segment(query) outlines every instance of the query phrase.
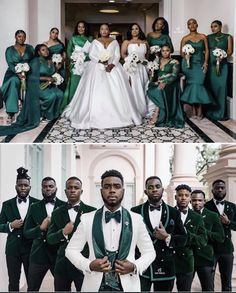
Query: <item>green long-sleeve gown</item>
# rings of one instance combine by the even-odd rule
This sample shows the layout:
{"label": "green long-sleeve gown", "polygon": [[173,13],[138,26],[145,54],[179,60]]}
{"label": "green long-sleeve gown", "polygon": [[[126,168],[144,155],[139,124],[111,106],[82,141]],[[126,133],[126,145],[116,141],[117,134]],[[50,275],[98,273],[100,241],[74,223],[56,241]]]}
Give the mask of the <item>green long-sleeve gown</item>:
{"label": "green long-sleeve gown", "polygon": [[213,54],[213,50],[217,48],[223,49],[227,53],[229,34],[223,34],[223,33],[219,35],[215,34],[208,35],[208,41],[210,54],[209,57],[209,66],[207,74],[206,83],[206,87],[212,95],[214,100],[214,105],[210,105],[207,110],[206,115],[210,118],[214,120],[221,120],[226,118],[226,108],[227,88],[228,66],[227,62],[227,58],[223,59],[220,64],[220,75],[217,75],[216,70],[216,58]]}
{"label": "green long-sleeve gown", "polygon": [[185,44],[191,44],[195,51],[192,55],[190,59],[190,68],[187,67],[187,62],[185,58],[182,59],[182,71],[186,77],[186,85],[183,93],[181,97],[181,101],[188,104],[212,104],[212,98],[207,91],[204,85],[206,75],[203,71],[202,67],[204,63],[204,49],[205,51],[204,39],[197,42],[193,42],[190,40]]}
{"label": "green long-sleeve gown", "polygon": [[[156,38],[154,38],[150,36],[148,36],[147,41],[150,47],[153,46],[160,46],[160,47],[166,44],[169,45],[171,53],[175,52],[174,51],[174,50],[173,46],[172,41],[169,35],[161,34],[160,37]],[[149,60],[153,61],[155,58],[156,57],[151,54],[150,53]]]}
{"label": "green long-sleeve gown", "polygon": [[[75,75],[72,70],[73,66],[70,62],[70,74],[64,96],[61,106],[61,113],[70,102],[72,98],[73,97],[78,85],[81,78],[81,76],[79,75]],[[67,51],[67,55],[70,61],[71,62],[70,58],[74,50],[76,45],[82,47],[84,46],[87,41],[92,42],[92,37],[87,37],[83,35],[74,35],[70,40],[68,44]],[[88,53],[85,61],[89,61]]]}
{"label": "green long-sleeve gown", "polygon": [[30,130],[38,126],[40,122],[40,117],[44,117],[50,120],[58,117],[59,115],[60,104],[63,97],[63,92],[55,86],[51,86],[43,90],[40,89],[40,76],[51,76],[55,72],[55,68],[52,63],[48,68],[48,66],[44,59],[40,57],[35,57],[30,63],[31,72],[28,76],[28,83],[25,100],[21,111],[17,118],[16,123],[9,126],[0,126],[0,136],[13,135]]}
{"label": "green long-sleeve gown", "polygon": [[6,59],[8,66],[8,68],[5,74],[1,90],[3,95],[4,103],[5,101],[6,111],[8,113],[17,113],[19,109],[18,106],[18,100],[20,96],[21,81],[15,72],[15,66],[19,63],[29,63],[30,61],[34,56],[34,48],[30,45],[26,44],[26,46],[25,51],[23,56],[21,56],[15,48],[14,45],[7,48],[5,54]]}
{"label": "green long-sleeve gown", "polygon": [[170,61],[166,64],[162,70],[158,70],[154,78],[154,81],[160,80],[166,83],[165,89],[160,89],[154,82],[150,82],[147,93],[148,96],[156,106],[160,108],[158,119],[155,125],[161,127],[165,126],[169,127],[184,128],[184,119],[179,97],[180,91],[179,85],[178,76],[180,70],[180,66],[178,61],[174,59],[170,59]]}

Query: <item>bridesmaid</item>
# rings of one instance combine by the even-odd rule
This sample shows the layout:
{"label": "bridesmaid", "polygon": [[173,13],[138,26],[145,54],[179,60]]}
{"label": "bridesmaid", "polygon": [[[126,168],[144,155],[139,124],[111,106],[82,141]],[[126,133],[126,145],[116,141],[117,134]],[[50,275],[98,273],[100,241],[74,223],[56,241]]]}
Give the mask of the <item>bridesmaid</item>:
{"label": "bridesmaid", "polygon": [[[212,34],[208,35],[208,42],[210,54],[209,57],[209,68],[206,81],[206,86],[209,90],[213,96],[214,100],[214,105],[211,105],[207,110],[206,114],[210,119],[217,120],[227,120],[226,109],[227,87],[228,67],[227,58],[231,56],[233,52],[233,40],[232,36],[228,34],[222,33],[222,21],[216,20],[211,23]],[[220,73],[221,74],[217,75],[216,70],[216,58],[213,54],[213,50],[217,48],[223,49],[227,53],[227,57],[221,60],[220,65]]]}
{"label": "bridesmaid", "polygon": [[[180,50],[182,58],[182,71],[186,77],[186,86],[183,93],[181,97],[181,101],[188,104],[192,105],[192,114],[193,118],[202,119],[203,117],[202,105],[211,104],[212,100],[204,86],[205,77],[208,68],[208,64],[209,52],[207,39],[205,35],[197,32],[198,24],[195,19],[189,19],[187,23],[188,28],[190,33],[182,38]],[[183,53],[182,49],[186,44],[190,44],[194,48],[195,52],[191,55],[190,62],[191,66],[188,69],[187,60],[188,56]]]}
{"label": "bridesmaid", "polygon": [[[174,50],[172,42],[170,37],[169,36],[169,26],[167,21],[162,17],[159,17],[155,19],[152,25],[152,28],[153,32],[148,33],[147,37],[147,41],[150,47],[153,46],[160,46],[160,47],[165,44],[168,44],[172,54]],[[151,58],[149,59],[153,60],[154,58],[154,56],[150,56]]]}
{"label": "bridesmaid", "polygon": [[86,58],[85,61],[89,61],[88,51],[91,43],[93,39],[92,36],[89,36],[88,24],[84,21],[78,21],[75,27],[75,30],[73,35],[68,44],[67,51],[67,55],[69,59],[70,65],[70,76],[68,81],[66,90],[64,96],[61,107],[61,113],[69,103],[74,95],[78,85],[81,78],[81,77],[82,76],[73,74],[73,65],[70,58],[75,48],[75,46],[79,46],[84,49],[86,54]]}
{"label": "bridesmaid", "polygon": [[7,123],[11,124],[15,119],[15,115],[19,110],[18,100],[20,99],[21,80],[25,77],[20,73],[16,73],[15,66],[19,63],[29,63],[34,56],[34,49],[31,45],[25,44],[26,37],[26,33],[22,30],[17,30],[15,34],[15,44],[7,48],[5,53],[6,59],[8,66],[8,68],[5,74],[1,90],[2,90],[2,93],[6,108],[7,115]]}
{"label": "bridesmaid", "polygon": [[147,93],[148,97],[152,100],[156,107],[150,120],[149,125],[154,125],[162,127],[165,126],[169,127],[184,128],[184,119],[179,97],[180,90],[179,87],[178,75],[180,70],[180,65],[178,61],[171,58],[170,53],[171,49],[169,45],[163,45],[161,48],[161,52],[160,65],[159,70],[155,72],[154,79],[149,85]]}
{"label": "bridesmaid", "polygon": [[[124,60],[128,55],[134,53],[138,54],[139,60],[145,60],[147,56],[149,47],[146,41],[146,37],[141,28],[137,23],[135,23],[130,25],[127,34],[127,40],[124,41],[121,48],[121,56]],[[146,116],[148,109],[148,102],[146,96],[146,86],[148,82],[148,76],[146,68],[142,63],[137,64],[137,68],[136,72],[132,74],[128,74],[131,86],[134,96],[137,105],[141,116],[144,117]]]}
{"label": "bridesmaid", "polygon": [[[64,79],[65,81],[65,67],[64,65],[66,57],[65,47],[64,45],[58,37],[59,33],[59,31],[57,28],[53,28],[50,30],[49,39],[49,40],[43,43],[48,47],[50,54],[52,58],[53,54],[60,54],[62,57],[62,62],[58,64],[55,64],[57,71]],[[59,88],[62,90],[64,90],[65,86],[63,83]]]}

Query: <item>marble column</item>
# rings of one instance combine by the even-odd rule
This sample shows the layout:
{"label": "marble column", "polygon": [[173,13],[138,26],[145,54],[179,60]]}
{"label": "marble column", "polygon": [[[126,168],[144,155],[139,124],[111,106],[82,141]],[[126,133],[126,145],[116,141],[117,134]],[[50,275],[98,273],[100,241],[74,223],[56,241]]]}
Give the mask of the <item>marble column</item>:
{"label": "marble column", "polygon": [[[236,202],[236,196],[235,192],[236,188],[236,145],[232,145],[224,144],[221,150],[219,159],[216,164],[212,166],[208,169],[207,173],[204,177],[207,181],[209,188],[209,194],[211,194],[211,189],[213,181],[217,179],[221,179],[226,182],[226,186],[227,192],[226,199],[234,203]],[[233,277],[232,281],[233,291],[236,291],[236,260],[234,257],[234,264]],[[216,284],[219,289],[220,287],[220,282],[219,273],[217,273],[216,278]],[[235,245],[236,243],[236,234],[234,231],[232,234],[232,240]]]}
{"label": "marble column", "polygon": [[174,194],[175,196],[175,188],[180,184],[185,184],[189,185],[193,189],[202,189],[202,184],[198,180],[196,174],[196,160],[197,152],[195,144],[174,144],[173,170],[173,174],[169,184],[167,188],[168,200],[169,204],[175,206]]}

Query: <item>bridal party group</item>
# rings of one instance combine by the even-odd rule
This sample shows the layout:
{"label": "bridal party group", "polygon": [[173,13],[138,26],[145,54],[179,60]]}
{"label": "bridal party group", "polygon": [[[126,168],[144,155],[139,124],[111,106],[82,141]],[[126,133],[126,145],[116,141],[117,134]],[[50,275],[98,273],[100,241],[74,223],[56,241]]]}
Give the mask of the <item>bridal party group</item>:
{"label": "bridal party group", "polygon": [[[73,35],[66,47],[59,38],[59,31],[56,27],[50,30],[49,39],[34,47],[26,43],[26,34],[22,29],[15,32],[15,44],[7,48],[5,56],[8,67],[2,84],[1,91],[7,115],[6,125],[0,127],[0,135],[18,133],[37,127],[42,120],[54,120],[60,116],[65,117],[70,121],[72,127],[78,129],[90,129],[119,128],[146,123],[149,128],[154,126],[184,128],[184,104],[188,104],[193,118],[201,120],[204,116],[214,120],[220,120],[227,119],[226,108],[228,66],[227,59],[233,52],[233,39],[231,35],[222,32],[222,22],[215,19],[211,24],[212,34],[208,35],[198,32],[198,22],[192,18],[187,21],[189,33],[182,38],[180,46],[180,58],[175,59],[170,55],[175,51],[169,34],[168,22],[162,17],[158,17],[153,23],[151,32],[145,35],[138,23],[131,24],[128,29],[126,39],[120,43],[111,35],[109,25],[104,23],[100,26],[98,36],[92,36],[88,24],[84,21],[78,21]],[[180,86],[180,79],[185,81],[184,86]]]}

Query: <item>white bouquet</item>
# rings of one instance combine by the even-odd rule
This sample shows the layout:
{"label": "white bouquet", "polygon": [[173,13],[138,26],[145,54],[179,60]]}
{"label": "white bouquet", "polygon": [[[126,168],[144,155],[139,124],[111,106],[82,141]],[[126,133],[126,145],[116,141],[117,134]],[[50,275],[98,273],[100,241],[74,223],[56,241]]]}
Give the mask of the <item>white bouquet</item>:
{"label": "white bouquet", "polygon": [[72,73],[76,75],[82,75],[84,68],[84,64],[86,57],[85,52],[84,54],[83,48],[77,45],[76,45],[74,50],[71,56],[73,66]]}
{"label": "white bouquet", "polygon": [[151,72],[151,80],[154,76],[155,69],[156,70],[160,69],[159,68],[159,59],[157,56],[154,61],[152,61],[148,62],[146,66],[149,72]]}
{"label": "white bouquet", "polygon": [[29,71],[30,69],[29,65],[27,64],[29,63],[18,63],[15,67],[15,69],[16,73],[20,73],[23,77],[21,80],[21,91],[25,91],[26,89],[26,77],[25,73]]}
{"label": "white bouquet", "polygon": [[155,55],[159,53],[161,51],[161,47],[157,45],[153,46],[150,47],[150,52],[151,54],[155,54]]}
{"label": "white bouquet", "polygon": [[217,48],[214,51],[213,49],[213,54],[216,58],[216,74],[219,75],[220,75],[220,63],[222,60],[223,59],[227,57],[227,54],[223,49]]}
{"label": "white bouquet", "polygon": [[190,59],[191,55],[195,53],[195,49],[193,48],[191,44],[187,44],[183,46],[182,51],[185,55],[185,56],[187,63],[187,68],[190,68]]}
{"label": "white bouquet", "polygon": [[63,83],[64,79],[60,74],[56,73],[55,73],[52,75],[53,81],[54,79],[53,83],[57,86]]}
{"label": "white bouquet", "polygon": [[56,64],[57,65],[60,63],[62,63],[63,59],[61,55],[62,54],[53,54],[52,57],[52,62]]}
{"label": "white bouquet", "polygon": [[109,52],[110,51],[104,50],[100,52],[99,57],[99,63],[103,64],[104,66],[101,67],[102,70],[106,70],[106,68],[108,64],[108,60],[109,60],[111,56]]}
{"label": "white bouquet", "polygon": [[124,62],[123,67],[127,74],[130,75],[135,74],[135,71],[136,73],[138,63],[142,62],[141,61],[139,58],[138,54],[135,52],[133,52],[123,59],[125,60],[125,64]]}

